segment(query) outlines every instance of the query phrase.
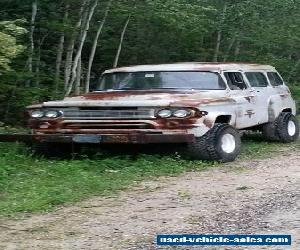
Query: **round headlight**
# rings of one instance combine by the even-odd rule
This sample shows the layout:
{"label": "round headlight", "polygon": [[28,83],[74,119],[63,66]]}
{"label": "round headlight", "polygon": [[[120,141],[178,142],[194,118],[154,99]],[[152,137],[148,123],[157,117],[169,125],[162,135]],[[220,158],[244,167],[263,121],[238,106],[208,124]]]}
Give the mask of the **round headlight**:
{"label": "round headlight", "polygon": [[156,114],[160,117],[163,118],[168,118],[172,116],[172,114],[171,110],[165,109],[161,110]]}
{"label": "round headlight", "polygon": [[173,113],[173,117],[174,116],[178,118],[184,118],[190,115],[190,112],[188,110],[180,109],[181,110],[177,110]]}
{"label": "round headlight", "polygon": [[31,113],[31,117],[34,118],[42,118],[44,116],[44,112],[37,110],[36,111],[32,111]]}
{"label": "round headlight", "polygon": [[58,111],[47,111],[45,114],[46,117],[49,118],[56,118],[60,115]]}

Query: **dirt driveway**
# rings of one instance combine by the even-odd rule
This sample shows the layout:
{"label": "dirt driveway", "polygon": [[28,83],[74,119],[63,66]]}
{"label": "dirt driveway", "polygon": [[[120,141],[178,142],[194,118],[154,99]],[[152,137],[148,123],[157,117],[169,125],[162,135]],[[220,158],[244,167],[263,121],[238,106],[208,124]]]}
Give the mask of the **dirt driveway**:
{"label": "dirt driveway", "polygon": [[96,198],[80,203],[75,206],[63,208],[51,213],[42,215],[35,215],[28,219],[20,221],[0,221],[0,249],[56,249],[93,249],[97,250],[116,249],[164,249],[156,247],[155,242],[156,233],[215,233],[230,234],[234,233],[283,234],[292,234],[294,245],[290,248],[226,247],[196,247],[191,249],[294,249],[300,249],[300,151],[282,152],[280,156],[262,160],[252,161],[237,161],[220,168],[211,169],[201,172],[188,173],[178,177],[162,178],[156,181],[144,182],[138,187],[115,198]]}

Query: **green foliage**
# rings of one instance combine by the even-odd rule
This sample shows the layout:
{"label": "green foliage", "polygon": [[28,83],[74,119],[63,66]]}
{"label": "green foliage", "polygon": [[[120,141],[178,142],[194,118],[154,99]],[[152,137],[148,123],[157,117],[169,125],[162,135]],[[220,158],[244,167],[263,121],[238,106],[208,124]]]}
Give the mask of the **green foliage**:
{"label": "green foliage", "polygon": [[199,169],[215,164],[209,164],[201,162],[191,162],[183,160],[178,157],[165,156],[165,157],[141,155],[133,160],[128,156],[118,157],[107,157],[99,155],[90,159],[83,157],[77,160],[60,160],[54,159],[50,160],[32,157],[25,147],[19,144],[7,144],[0,143],[0,215],[12,215],[19,212],[35,212],[48,210],[58,205],[68,202],[72,202],[87,198],[93,195],[111,195],[120,190],[126,189],[128,186],[145,179],[154,178],[163,175],[176,175],[186,170]]}
{"label": "green foliage", "polygon": [[25,81],[22,79],[30,79],[30,76],[26,74],[19,74],[13,71],[10,71],[1,76],[0,77],[1,84],[0,85],[0,104],[1,102],[0,108],[1,120],[8,124],[13,124],[14,126],[25,125],[25,120],[23,114],[27,105],[37,103],[55,98],[52,91],[51,93],[47,88],[43,87],[37,88],[24,88]]}
{"label": "green foliage", "polygon": [[[147,64],[186,61],[212,61],[217,52],[218,61],[237,61],[261,63],[275,65],[297,95],[300,77],[300,2],[291,0],[243,0],[239,1],[231,0],[142,0],[135,1],[123,0],[113,0],[105,25],[99,39],[92,70],[91,84],[96,82],[102,71],[112,66],[117,50],[122,29],[130,13],[131,17],[125,36],[120,58],[119,65]],[[0,120],[9,123],[15,123],[19,121],[22,105],[27,105],[33,102],[45,100],[55,95],[60,97],[64,95],[64,73],[67,48],[75,31],[74,55],[78,49],[80,29],[75,29],[79,16],[82,0],[65,0],[61,1],[39,0],[37,15],[35,22],[33,38],[35,47],[33,55],[33,71],[29,73],[27,66],[29,50],[23,48],[30,48],[30,40],[28,34],[24,35],[25,29],[31,31],[30,23],[32,11],[31,7],[32,1],[18,1],[2,0],[0,14],[4,21],[0,22],[0,90],[0,103],[4,103],[0,108]],[[84,79],[95,34],[103,17],[108,1],[100,1],[91,22],[90,27],[82,52],[82,74]],[[65,35],[60,78],[57,83],[55,78],[56,66],[60,38],[62,33]],[[216,52],[218,33],[220,37],[220,50]],[[13,74],[7,71],[9,67],[13,70]]]}
{"label": "green foliage", "polygon": [[[125,156],[114,156],[97,154],[92,157],[88,157],[82,156],[78,159],[69,160],[57,159],[46,159],[34,157],[27,148],[20,144],[4,143],[0,143],[0,216],[13,216],[19,213],[46,211],[50,210],[60,205],[85,199],[95,195],[110,196],[133,185],[143,180],[155,179],[160,176],[174,176],[186,171],[194,171],[203,170],[206,168],[219,166],[219,164],[212,162],[193,161],[183,160],[179,155],[167,155],[163,156],[155,155],[138,155],[137,157]],[[263,142],[256,137],[251,137],[243,142],[243,151],[240,159],[256,159],[270,157],[282,150],[294,150],[299,144],[292,144],[283,146],[280,144]]]}
{"label": "green foliage", "polygon": [[16,39],[18,36],[22,35],[27,32],[26,31],[25,29],[16,25],[16,22],[7,21],[4,21],[0,22],[0,72],[4,70],[10,70],[10,66],[9,65],[12,59],[14,58],[23,51],[24,47],[23,45],[18,45]]}

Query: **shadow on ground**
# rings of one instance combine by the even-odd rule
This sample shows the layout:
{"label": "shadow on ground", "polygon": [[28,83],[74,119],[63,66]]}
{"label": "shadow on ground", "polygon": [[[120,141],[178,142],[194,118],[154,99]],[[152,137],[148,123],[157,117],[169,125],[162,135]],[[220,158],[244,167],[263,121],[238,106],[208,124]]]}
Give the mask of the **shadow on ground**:
{"label": "shadow on ground", "polygon": [[[167,156],[174,157],[174,155],[180,155],[186,157],[186,144],[150,144],[146,145],[138,144],[127,144],[95,145],[91,145],[65,144],[63,146],[63,150],[57,151],[57,149],[54,153],[50,154],[43,155],[43,157],[50,158],[54,158],[58,160],[73,159],[79,160],[85,158],[99,159],[103,158],[114,157],[128,157],[133,160],[141,155],[150,155]],[[259,145],[261,143],[265,143],[264,138],[258,133],[245,133],[242,137],[243,144],[254,143]],[[57,146],[54,143],[53,148]],[[42,155],[36,154],[40,156]]]}

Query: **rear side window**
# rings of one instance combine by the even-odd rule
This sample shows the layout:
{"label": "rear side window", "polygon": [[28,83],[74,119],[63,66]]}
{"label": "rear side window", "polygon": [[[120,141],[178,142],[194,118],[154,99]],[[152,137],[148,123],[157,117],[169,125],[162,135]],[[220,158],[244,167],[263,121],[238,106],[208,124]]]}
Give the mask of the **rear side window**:
{"label": "rear side window", "polygon": [[242,90],[247,88],[247,86],[244,81],[243,76],[240,72],[225,72],[224,74],[227,81],[228,85],[229,86],[231,90]]}
{"label": "rear side window", "polygon": [[268,82],[267,79],[263,73],[259,72],[246,72],[245,74],[249,82],[252,87],[266,87],[268,86]]}
{"label": "rear side window", "polygon": [[267,73],[270,83],[274,86],[279,86],[284,84],[281,78],[278,74],[279,73],[273,72],[269,72]]}

